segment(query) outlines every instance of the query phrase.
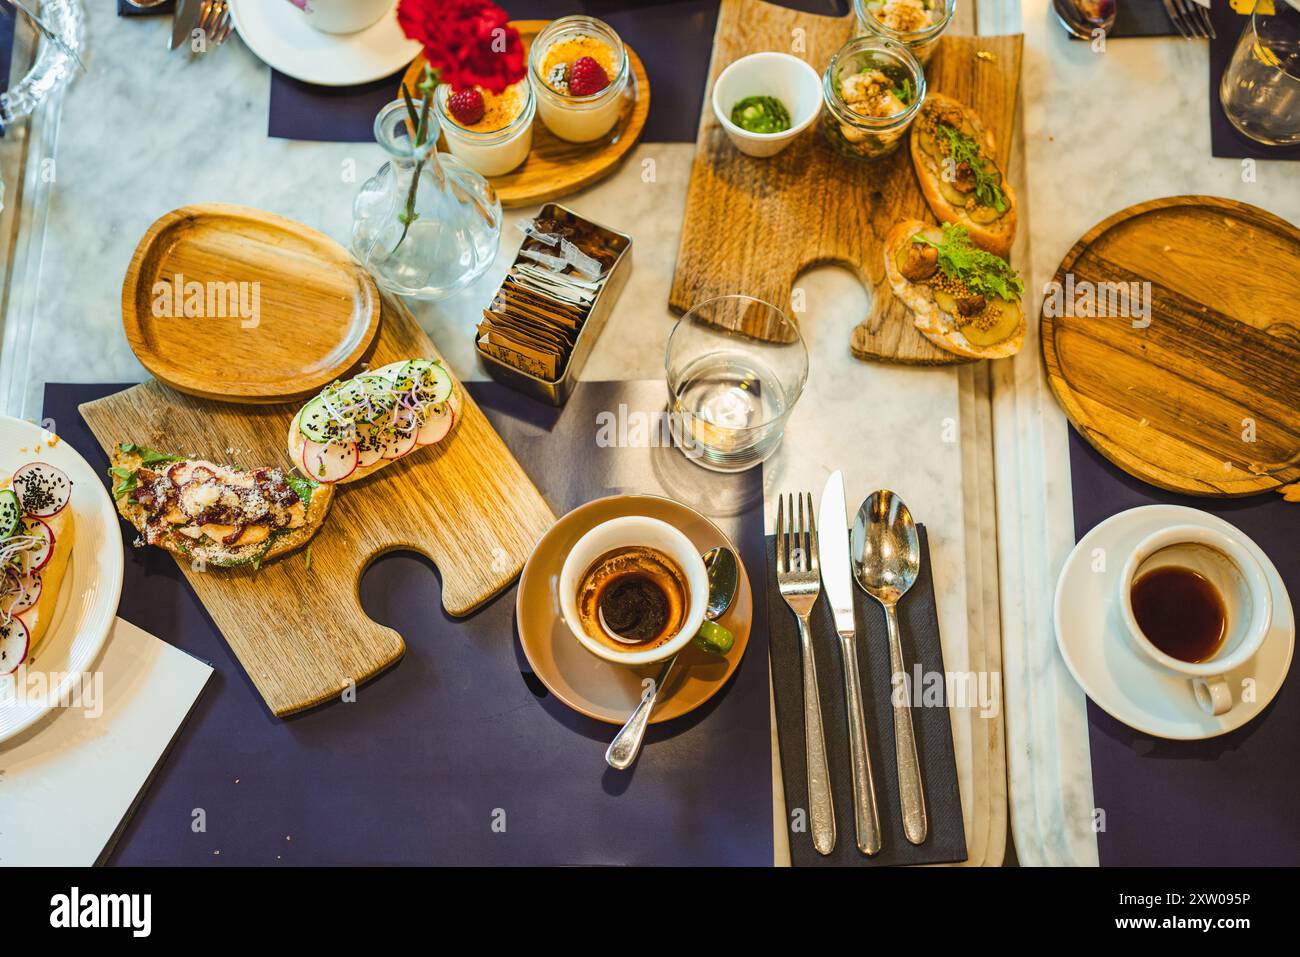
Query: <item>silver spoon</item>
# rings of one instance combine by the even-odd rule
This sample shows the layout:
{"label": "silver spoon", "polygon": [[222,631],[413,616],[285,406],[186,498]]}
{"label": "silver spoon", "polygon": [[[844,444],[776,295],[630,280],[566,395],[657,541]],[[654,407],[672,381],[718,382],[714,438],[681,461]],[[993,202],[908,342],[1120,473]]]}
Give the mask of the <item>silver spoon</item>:
{"label": "silver spoon", "polygon": [[[659,692],[664,686],[677,659],[675,655],[666,662],[630,717],[609,745],[605,757],[610,767],[621,770],[629,768],[636,760]],[[733,602],[739,584],[739,566],[735,553],[729,548],[719,547],[707,551],[703,557],[708,577],[709,591],[705,613],[706,620],[713,621],[722,616]]]}
{"label": "silver spoon", "polygon": [[900,677],[908,694],[903,701],[893,693],[895,747],[904,829],[907,839],[914,844],[924,843],[928,830],[923,785],[915,741],[910,704],[910,687],[905,669],[895,605],[916,581],[920,566],[919,537],[912,517],[903,500],[888,490],[879,490],[868,497],[857,512],[850,538],[850,550],[856,582],[884,607],[887,619],[891,665],[891,689]]}

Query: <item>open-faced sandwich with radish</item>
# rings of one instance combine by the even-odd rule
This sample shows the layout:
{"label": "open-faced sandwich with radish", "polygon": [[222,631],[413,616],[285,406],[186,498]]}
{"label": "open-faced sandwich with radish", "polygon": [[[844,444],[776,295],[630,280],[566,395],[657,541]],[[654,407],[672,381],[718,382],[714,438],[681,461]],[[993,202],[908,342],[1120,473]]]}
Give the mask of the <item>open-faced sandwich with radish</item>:
{"label": "open-faced sandwich with radish", "polygon": [[35,655],[49,630],[73,547],[74,531],[73,509],[68,507],[73,487],[67,475],[55,466],[33,461],[15,470],[6,488],[0,490],[0,675],[9,674]]}
{"label": "open-faced sandwich with radish", "polygon": [[1017,225],[1016,196],[993,157],[994,141],[974,111],[952,98],[932,93],[927,97],[911,130],[911,153],[915,170],[923,193],[933,213],[941,223],[953,223],[965,227],[975,245],[1005,258],[1009,256]]}
{"label": "open-faced sandwich with radish", "polygon": [[395,362],[345,381],[333,383],[308,402],[293,419],[288,431],[288,454],[307,476],[325,484],[356,481],[419,449],[440,442],[448,436],[461,416],[463,401],[458,387],[440,360],[416,359]]}
{"label": "open-faced sandwich with radish", "polygon": [[911,311],[916,328],[939,347],[967,358],[1004,358],[1018,353],[1023,344],[1026,325],[1022,306],[1023,282],[1006,260],[973,244],[964,227],[947,223],[940,227],[906,219],[891,230],[884,247],[885,268],[892,290]]}
{"label": "open-faced sandwich with radish", "polygon": [[198,560],[213,566],[257,566],[307,544],[321,526],[333,499],[333,488],[275,467],[244,469],[162,452],[124,442],[114,448],[110,473],[113,480],[113,494],[119,513],[141,533],[137,544],[159,545],[184,561]]}

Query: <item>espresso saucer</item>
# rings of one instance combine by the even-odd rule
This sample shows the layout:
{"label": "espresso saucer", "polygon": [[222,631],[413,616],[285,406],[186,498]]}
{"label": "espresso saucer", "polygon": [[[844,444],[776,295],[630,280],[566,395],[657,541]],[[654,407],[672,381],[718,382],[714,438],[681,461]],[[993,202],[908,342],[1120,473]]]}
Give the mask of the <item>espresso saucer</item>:
{"label": "espresso saucer", "polygon": [[[1285,585],[1269,557],[1244,533],[1216,516],[1185,506],[1151,505],[1119,513],[1096,526],[1079,541],[1062,568],[1055,595],[1054,620],[1057,643],[1071,674],[1091,699],[1108,714],[1132,728],[1161,738],[1189,740],[1210,738],[1235,730],[1253,719],[1272,701],[1286,678],[1292,660],[1295,638],[1295,617]],[[1127,558],[1144,538],[1160,529],[1179,524],[1199,525],[1230,535],[1259,561],[1271,589],[1273,612],[1271,628],[1255,658],[1227,675],[1236,703],[1225,715],[1208,715],[1197,705],[1187,678],[1161,669],[1137,648],[1121,619],[1118,581]],[[1242,701],[1242,682],[1254,679],[1254,701]],[[1104,557],[1104,569],[1096,572],[1093,567]]]}
{"label": "espresso saucer", "polygon": [[637,667],[622,666],[596,657],[579,643],[563,620],[557,588],[565,556],[588,530],[612,518],[637,515],[660,519],[678,528],[703,552],[721,545],[735,550],[740,566],[739,589],[730,609],[718,621],[733,633],[736,642],[726,657],[713,656],[689,644],[681,654],[650,719],[652,724],[672,720],[704,704],[726,684],[745,652],[752,624],[753,600],[748,573],[734,546],[717,526],[695,510],[669,499],[647,495],[618,495],[588,502],[560,518],[538,543],[523,569],[517,593],[516,623],[523,650],[535,674],[553,695],[576,711],[604,722],[622,726],[641,699],[645,680],[655,678],[663,663]]}

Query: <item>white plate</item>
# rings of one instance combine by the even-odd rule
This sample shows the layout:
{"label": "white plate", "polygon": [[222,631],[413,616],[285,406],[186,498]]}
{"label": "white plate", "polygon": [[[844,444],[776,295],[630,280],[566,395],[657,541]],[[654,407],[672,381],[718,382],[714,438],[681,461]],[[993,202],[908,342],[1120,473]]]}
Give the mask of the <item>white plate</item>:
{"label": "white plate", "polygon": [[[122,587],[124,559],[116,511],[100,477],[73,447],[59,440],[52,448],[46,444],[47,432],[32,423],[0,415],[0,468],[6,477],[25,462],[43,461],[62,469],[74,484],[70,503],[74,516],[74,549],[50,627],[36,656],[28,661],[28,669],[62,677],[56,686],[60,692],[92,669],[114,621]],[[0,743],[12,737],[46,714],[61,696],[52,693],[39,701],[23,701],[20,688],[17,702],[0,703]],[[0,682],[8,682],[6,698],[13,697],[13,676],[4,676]]]}
{"label": "white plate", "polygon": [[[1254,718],[1272,701],[1286,678],[1294,650],[1295,618],[1286,587],[1270,558],[1240,530],[1214,515],[1183,506],[1151,505],[1119,513],[1096,526],[1079,541],[1063,567],[1056,590],[1054,618],[1057,643],[1072,675],[1089,697],[1108,714],[1132,728],[1163,738],[1188,740],[1210,738],[1237,729]],[[1128,556],[1143,538],[1162,528],[1179,524],[1198,525],[1228,534],[1254,555],[1264,570],[1272,590],[1273,624],[1257,656],[1228,676],[1236,703],[1225,715],[1206,715],[1195,702],[1188,679],[1160,669],[1136,648],[1120,618],[1118,578]],[[1243,702],[1241,690],[1246,679],[1254,680],[1254,701]],[[1103,570],[1093,571],[1099,557],[1104,558]]]}
{"label": "white plate", "polygon": [[236,30],[253,53],[270,66],[289,76],[307,83],[328,86],[346,86],[368,83],[388,77],[407,66],[420,52],[421,44],[405,37],[396,19],[395,6],[370,27],[352,34],[327,34],[311,27],[305,15],[288,0],[231,0],[230,9]]}

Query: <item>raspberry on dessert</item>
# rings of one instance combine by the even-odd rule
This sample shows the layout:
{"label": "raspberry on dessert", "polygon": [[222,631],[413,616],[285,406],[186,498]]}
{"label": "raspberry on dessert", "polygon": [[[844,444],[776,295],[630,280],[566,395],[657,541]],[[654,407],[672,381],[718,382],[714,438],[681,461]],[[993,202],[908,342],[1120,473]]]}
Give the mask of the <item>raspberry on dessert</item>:
{"label": "raspberry on dessert", "polygon": [[568,81],[569,93],[574,96],[588,96],[599,92],[607,87],[610,81],[604,70],[596,60],[589,56],[583,56],[574,62],[570,68]]}
{"label": "raspberry on dessert", "polygon": [[471,126],[482,120],[485,112],[485,103],[482,95],[477,89],[468,88],[454,92],[448,101],[448,110],[457,121],[465,126]]}

